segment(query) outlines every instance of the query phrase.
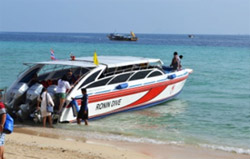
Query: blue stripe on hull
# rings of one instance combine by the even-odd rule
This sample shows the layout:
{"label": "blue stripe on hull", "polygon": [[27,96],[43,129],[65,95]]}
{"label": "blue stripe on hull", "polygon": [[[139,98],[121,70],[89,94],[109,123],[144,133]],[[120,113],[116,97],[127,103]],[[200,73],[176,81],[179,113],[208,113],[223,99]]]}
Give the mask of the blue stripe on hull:
{"label": "blue stripe on hull", "polygon": [[125,110],[117,111],[119,112],[114,112],[107,114],[91,118],[88,120],[94,120],[109,116],[110,115],[112,115],[118,113],[130,111],[137,110],[139,110],[154,106],[165,102],[171,100],[181,93],[182,90],[181,89],[178,93],[172,96],[156,102],[143,105],[136,107],[129,108]]}

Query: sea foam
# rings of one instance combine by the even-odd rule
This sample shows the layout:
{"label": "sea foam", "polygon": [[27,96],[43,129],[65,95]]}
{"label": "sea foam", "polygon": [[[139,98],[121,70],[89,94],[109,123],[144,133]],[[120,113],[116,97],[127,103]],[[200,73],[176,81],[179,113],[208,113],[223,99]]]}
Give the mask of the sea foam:
{"label": "sea foam", "polygon": [[239,148],[235,147],[226,146],[216,145],[200,144],[199,144],[201,147],[208,148],[216,150],[221,150],[223,151],[236,153],[241,154],[250,154],[250,149]]}
{"label": "sea foam", "polygon": [[122,141],[129,142],[140,143],[144,143],[161,144],[170,144],[181,145],[182,143],[183,142],[173,141],[162,141],[154,139],[153,139],[142,137],[129,136],[113,134],[105,134],[96,132],[94,133],[90,133],[85,135],[86,138],[92,138],[105,140],[114,141]]}

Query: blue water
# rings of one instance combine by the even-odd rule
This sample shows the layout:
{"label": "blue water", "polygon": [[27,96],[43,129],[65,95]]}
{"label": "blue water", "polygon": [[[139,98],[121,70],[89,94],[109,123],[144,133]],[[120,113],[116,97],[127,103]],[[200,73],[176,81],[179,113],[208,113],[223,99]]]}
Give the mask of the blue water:
{"label": "blue water", "polygon": [[20,71],[24,71],[25,67],[22,63],[32,61],[41,61],[50,59],[50,48],[53,48],[58,59],[63,59],[68,58],[71,52],[76,56],[92,56],[96,49],[97,55],[126,55],[159,58],[168,65],[171,60],[173,52],[177,51],[184,56],[182,63],[183,67],[192,68],[194,71],[188,79],[181,94],[176,99],[151,108],[138,111],[122,113],[107,117],[99,120],[91,121],[89,127],[82,126],[80,127],[73,124],[60,124],[56,126],[61,129],[66,129],[81,130],[100,137],[138,142],[171,143],[197,145],[205,147],[250,154],[250,36],[198,35],[191,39],[186,35],[162,35],[138,34],[139,40],[136,42],[131,42],[109,41],[105,34],[97,34],[33,33],[0,33],[0,88],[8,86],[15,80]]}

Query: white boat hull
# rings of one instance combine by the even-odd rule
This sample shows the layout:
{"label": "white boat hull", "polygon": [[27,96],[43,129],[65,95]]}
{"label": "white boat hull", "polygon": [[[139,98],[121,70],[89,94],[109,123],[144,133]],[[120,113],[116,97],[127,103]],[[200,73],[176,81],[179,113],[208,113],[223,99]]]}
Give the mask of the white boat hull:
{"label": "white boat hull", "polygon": [[[88,110],[89,108],[89,119],[100,118],[112,114],[125,111],[145,108],[150,107],[157,104],[168,101],[180,93],[183,87],[188,76],[188,72],[183,76],[170,80],[166,80],[161,82],[149,84],[151,82],[145,82],[144,85],[132,88],[129,87],[123,90],[115,90],[105,93],[94,95],[89,95]],[[60,122],[75,122],[77,117],[73,115],[73,111],[72,107],[67,106],[64,110],[60,118]],[[81,100],[78,99],[77,102],[80,107]]]}

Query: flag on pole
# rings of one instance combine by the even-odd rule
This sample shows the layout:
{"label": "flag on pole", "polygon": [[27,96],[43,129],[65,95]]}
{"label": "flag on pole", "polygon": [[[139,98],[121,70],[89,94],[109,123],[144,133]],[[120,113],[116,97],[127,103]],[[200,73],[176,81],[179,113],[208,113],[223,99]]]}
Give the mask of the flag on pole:
{"label": "flag on pole", "polygon": [[94,64],[99,65],[99,64],[96,51],[94,53],[93,60]]}
{"label": "flag on pole", "polygon": [[51,51],[51,60],[56,60],[55,56],[54,51],[53,49],[49,50]]}

